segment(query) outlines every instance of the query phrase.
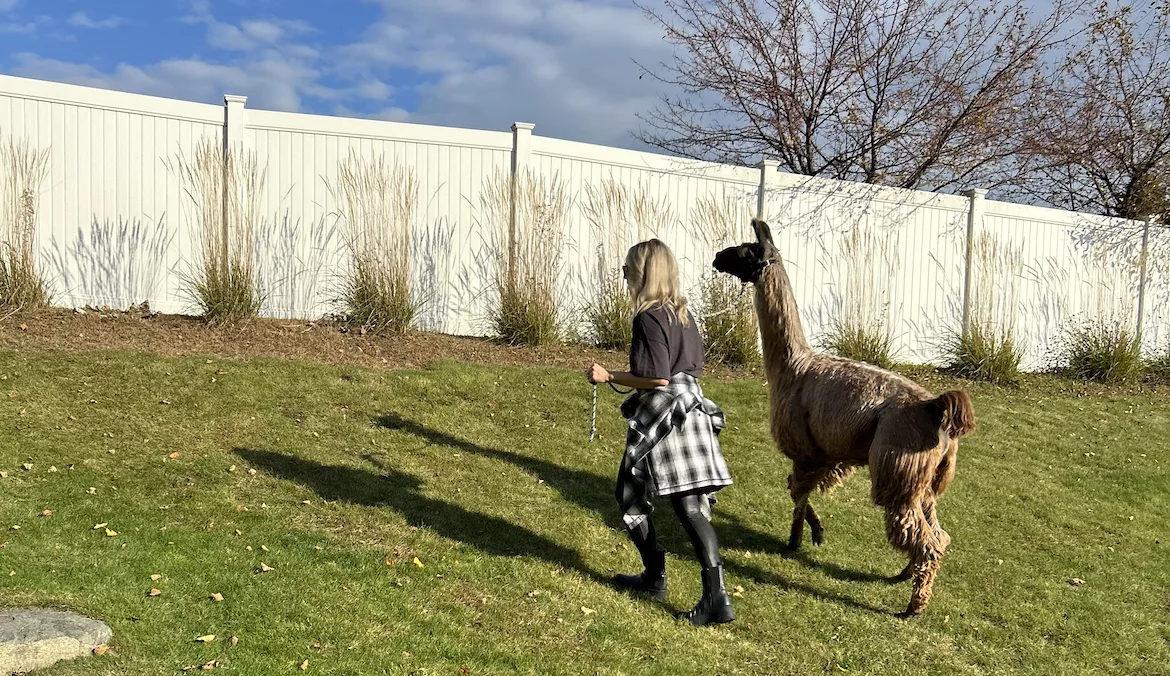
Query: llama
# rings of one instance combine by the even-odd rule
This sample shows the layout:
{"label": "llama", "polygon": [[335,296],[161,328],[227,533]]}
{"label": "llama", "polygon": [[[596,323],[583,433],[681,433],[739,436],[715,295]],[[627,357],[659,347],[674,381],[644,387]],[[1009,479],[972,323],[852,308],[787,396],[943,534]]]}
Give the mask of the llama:
{"label": "llama", "polygon": [[793,461],[788,487],[795,505],[788,548],[800,548],[806,521],[815,545],[824,543],[824,528],[809,498],[813,490],[825,491],[841,483],[859,466],[869,464],[872,481],[872,501],[884,510],[888,542],[909,555],[909,562],[896,581],[914,581],[909,606],[899,617],[920,615],[930,600],[934,578],[951,538],[936,519],[936,503],[954,477],[959,439],[975,430],[974,411],[967,393],[955,390],[936,397],[910,379],[865,363],[816,352],[810,346],[804,333],[790,281],[766,222],[752,220],[757,242],[726,248],[715,256],[713,267],[756,286],[755,304],[760,326],[765,367],[769,388],[771,433],[780,450]]}

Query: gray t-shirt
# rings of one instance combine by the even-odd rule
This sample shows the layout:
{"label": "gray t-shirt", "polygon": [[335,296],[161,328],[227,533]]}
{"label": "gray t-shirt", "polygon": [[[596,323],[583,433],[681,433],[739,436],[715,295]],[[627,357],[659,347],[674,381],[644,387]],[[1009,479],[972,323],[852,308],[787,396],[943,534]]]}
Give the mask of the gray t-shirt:
{"label": "gray t-shirt", "polygon": [[677,373],[685,373],[697,378],[701,375],[704,362],[704,345],[692,313],[686,326],[682,325],[675,313],[658,304],[636,315],[633,321],[632,340],[629,357],[631,374],[641,377],[668,380]]}

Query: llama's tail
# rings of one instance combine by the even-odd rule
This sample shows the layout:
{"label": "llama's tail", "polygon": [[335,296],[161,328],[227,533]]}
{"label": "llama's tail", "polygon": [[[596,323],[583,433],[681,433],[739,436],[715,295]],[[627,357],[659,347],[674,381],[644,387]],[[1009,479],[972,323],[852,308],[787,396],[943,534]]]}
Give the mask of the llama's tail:
{"label": "llama's tail", "polygon": [[968,395],[960,390],[951,390],[943,393],[933,400],[941,415],[941,429],[947,433],[952,439],[958,439],[973,432],[976,426],[974,410],[972,403]]}

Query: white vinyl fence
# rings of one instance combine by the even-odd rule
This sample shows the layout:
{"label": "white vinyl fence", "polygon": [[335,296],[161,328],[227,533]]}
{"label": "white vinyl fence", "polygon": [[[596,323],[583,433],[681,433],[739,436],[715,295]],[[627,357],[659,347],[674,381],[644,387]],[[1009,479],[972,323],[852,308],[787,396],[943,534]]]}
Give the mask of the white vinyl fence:
{"label": "white vinyl fence", "polygon": [[[532,125],[518,123],[507,133],[246,109],[244,97],[226,96],[224,106],[198,104],[0,75],[0,142],[21,138],[50,153],[50,176],[42,188],[37,237],[41,264],[57,305],[127,307],[147,300],[152,309],[176,314],[195,310],[187,286],[199,249],[197,227],[180,178],[169,167],[180,152],[189,158],[204,138],[256,156],[267,174],[256,246],[268,317],[316,318],[338,309],[339,286],[349,263],[328,185],[336,182],[339,162],[353,152],[366,159],[381,157],[411,170],[420,186],[412,259],[415,290],[424,302],[419,329],[463,335],[487,335],[495,269],[490,245],[498,225],[488,220],[482,194],[493,179],[523,174],[563,184],[571,201],[563,226],[562,307],[573,318],[594,298],[600,267],[617,267],[623,247],[652,235],[667,241],[680,260],[683,284],[694,300],[716,250],[750,238],[749,218],[760,215],[770,222],[790,273],[807,331],[815,343],[838,314],[851,275],[861,274],[843,242],[862,233],[873,256],[870,287],[889,324],[897,358],[921,362],[937,361],[943,340],[962,325],[964,312],[1011,324],[1026,350],[1025,367],[1050,365],[1064,328],[1077,319],[1116,315],[1141,328],[1148,353],[1170,347],[1170,230],[1156,225],[986,200],[981,190],[961,196],[895,189],[784,174],[769,162],[757,168],[727,166],[535,136]],[[602,236],[596,228],[599,196],[607,182],[628,191],[626,227],[616,240]],[[713,208],[740,224],[733,239],[709,234]]]}

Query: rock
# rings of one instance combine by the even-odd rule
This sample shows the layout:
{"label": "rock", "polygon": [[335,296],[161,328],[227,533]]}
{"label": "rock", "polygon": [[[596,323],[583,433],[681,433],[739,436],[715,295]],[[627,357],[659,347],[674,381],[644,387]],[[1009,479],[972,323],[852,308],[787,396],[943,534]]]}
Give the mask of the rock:
{"label": "rock", "polygon": [[57,662],[91,654],[96,647],[106,644],[113,637],[110,628],[103,622],[72,613],[46,609],[0,610],[0,674],[7,676],[12,673],[21,674],[51,665]]}

